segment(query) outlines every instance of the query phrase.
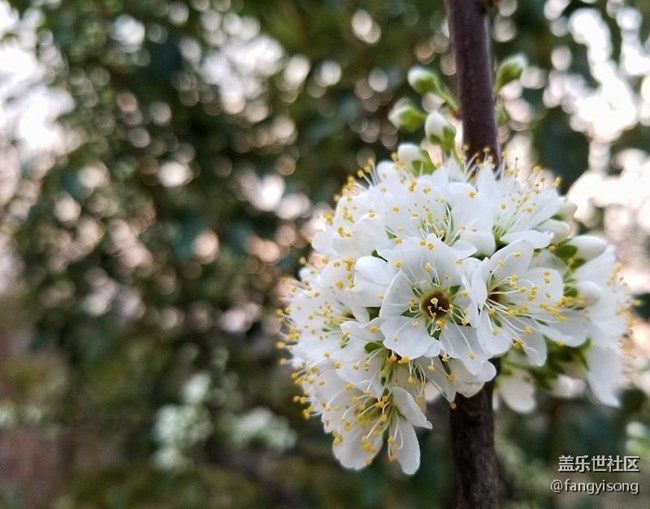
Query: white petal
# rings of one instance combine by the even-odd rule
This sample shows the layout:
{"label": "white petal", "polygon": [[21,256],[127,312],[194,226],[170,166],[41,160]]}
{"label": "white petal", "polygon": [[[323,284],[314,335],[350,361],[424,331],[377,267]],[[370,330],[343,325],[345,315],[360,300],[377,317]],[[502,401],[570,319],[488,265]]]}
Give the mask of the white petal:
{"label": "white petal", "polygon": [[355,425],[350,432],[342,433],[342,442],[332,446],[334,455],[344,467],[358,470],[367,466],[368,462],[374,458],[379,451],[383,441],[382,437],[373,437],[371,433],[369,439],[375,451],[374,453],[369,453],[362,449],[362,430]]}
{"label": "white petal", "polygon": [[[494,251],[496,246],[494,236],[491,230],[489,231],[479,229],[475,231],[472,229],[468,229],[461,232],[460,237],[461,241],[466,242],[474,246],[474,251],[481,254],[490,256]],[[455,243],[453,247],[457,247]]]}
{"label": "white petal", "polygon": [[530,377],[524,372],[520,370],[513,370],[512,374],[508,376],[501,376],[498,380],[498,393],[508,406],[514,410],[521,413],[530,413],[536,406],[534,395],[534,387],[531,382]]}
{"label": "white petal", "polygon": [[393,402],[403,417],[413,426],[423,427],[427,429],[432,429],[432,424],[427,419],[422,410],[417,404],[411,394],[401,387],[395,387],[391,389],[393,400]]}
{"label": "white petal", "polygon": [[470,397],[477,393],[483,386],[485,382],[492,380],[496,374],[496,369],[490,361],[485,361],[478,372],[474,374],[470,373],[460,361],[453,359],[449,359],[448,364],[450,371],[455,377],[454,386],[459,393],[466,397]]}
{"label": "white petal", "polygon": [[409,283],[421,283],[431,280],[431,275],[426,271],[425,266],[427,262],[431,262],[432,255],[427,247],[420,245],[420,239],[414,238],[407,238],[400,244],[395,247],[388,261],[390,266],[400,267],[400,271],[408,277]]}
{"label": "white petal", "polygon": [[394,351],[398,356],[414,359],[420,357],[426,353],[429,355],[435,355],[439,352],[438,341],[429,335],[426,329],[424,319],[399,316],[388,318],[381,324],[380,328],[385,338],[384,343],[385,347]]}
{"label": "white petal", "polygon": [[478,171],[476,179],[476,184],[478,191],[495,201],[498,190],[495,174],[491,168],[484,166]]}
{"label": "white petal", "polygon": [[386,294],[380,309],[379,316],[383,318],[387,318],[397,316],[401,316],[406,309],[407,303],[414,295],[409,279],[405,273],[400,271],[393,279],[386,290]]}
{"label": "white petal", "polygon": [[412,426],[405,420],[399,419],[397,423],[398,431],[397,429],[396,445],[402,445],[395,450],[395,455],[404,473],[408,475],[412,475],[418,470],[420,463],[420,452],[419,443],[415,432]]}
{"label": "white petal", "polygon": [[437,270],[440,281],[445,287],[450,287],[461,283],[462,274],[459,268],[457,261],[476,251],[474,247],[466,246],[465,243],[457,242],[460,246],[459,251],[445,244],[441,241],[435,235],[431,234],[426,239],[427,242],[433,244],[434,248],[430,250],[425,248],[428,255],[426,261],[431,263]]}
{"label": "white petal", "polygon": [[587,324],[582,321],[574,320],[575,321],[567,320],[566,322],[553,324],[549,326],[539,323],[535,325],[541,333],[549,339],[556,342],[567,346],[574,347],[580,346],[586,339],[588,329]]}
{"label": "white petal", "polygon": [[501,240],[506,243],[511,243],[520,240],[524,240],[530,243],[534,249],[538,249],[546,247],[549,245],[553,237],[552,233],[545,233],[532,230],[527,230],[525,231],[509,233],[501,237]]}
{"label": "white petal", "polygon": [[577,281],[574,285],[579,294],[584,300],[586,306],[590,306],[594,305],[599,302],[604,292],[603,291],[602,287],[590,281]]}
{"label": "white petal", "polygon": [[358,259],[355,265],[355,271],[359,277],[368,281],[382,285],[388,285],[395,271],[390,271],[387,262],[375,256],[363,256]]}
{"label": "white petal", "polygon": [[481,368],[481,366],[487,357],[483,350],[480,346],[476,334],[476,330],[468,326],[460,326],[454,323],[447,323],[440,335],[440,341],[445,352],[451,357],[461,360],[471,373],[477,373]]}
{"label": "white petal", "polygon": [[369,255],[375,250],[385,245],[389,240],[384,227],[378,219],[366,217],[357,221],[352,229],[352,238],[354,241],[354,245],[358,253],[362,255]]}
{"label": "white petal", "polygon": [[410,143],[403,143],[398,146],[397,152],[399,161],[407,165],[412,166],[413,162],[423,160],[422,150],[419,145],[414,144]]}
{"label": "white petal", "polygon": [[317,251],[325,255],[330,256],[336,256],[337,254],[333,246],[332,235],[330,231],[319,231],[314,234],[312,244],[313,248]]}
{"label": "white petal", "polygon": [[526,354],[528,359],[533,365],[540,366],[544,364],[547,354],[547,349],[545,341],[542,335],[536,331],[532,331],[534,333],[526,335],[522,338],[524,342],[523,349]]}
{"label": "white petal", "polygon": [[564,221],[560,221],[553,219],[548,219],[538,226],[537,225],[537,230],[550,233],[553,235],[552,242],[554,243],[558,243],[564,240],[569,236],[570,232],[570,225]]}
{"label": "white petal", "polygon": [[379,258],[371,256],[359,257],[355,266],[355,272],[354,287],[350,292],[355,295],[355,300],[364,306],[369,307],[380,307],[388,286],[395,271],[391,271],[385,261]]}
{"label": "white petal", "polygon": [[588,367],[587,376],[587,380],[591,390],[599,401],[606,405],[617,407],[619,403],[617,395],[617,388],[621,371],[621,360],[618,352],[605,348],[601,348],[593,346],[586,351],[586,358]]}
{"label": "white petal", "polygon": [[471,274],[471,283],[469,286],[468,291],[472,300],[479,308],[483,307],[487,298],[488,294],[486,283],[487,277],[487,273],[483,274],[484,267],[488,267],[489,262],[487,259],[482,261],[480,266]]}
{"label": "white petal", "polygon": [[448,401],[453,401],[455,396],[456,390],[445,372],[442,362],[439,357],[426,358],[421,360],[420,365],[427,379],[435,390],[439,391]]}
{"label": "white petal", "polygon": [[513,275],[522,276],[530,265],[533,254],[533,248],[531,244],[524,240],[518,240],[497,251],[490,259],[490,263],[494,277],[497,282]]}
{"label": "white petal", "polygon": [[[480,345],[487,355],[491,357],[503,355],[511,346],[513,339],[512,334],[502,328],[497,328],[491,321],[487,312],[482,312],[479,317],[479,322],[477,326],[477,337]],[[494,330],[498,333],[496,335],[492,334]]]}
{"label": "white petal", "polygon": [[[536,315],[545,320],[552,319],[552,321],[558,320],[550,316],[548,311],[543,308],[554,307],[563,295],[563,283],[562,278],[558,272],[552,269],[537,267],[530,269],[523,273],[518,273],[521,279],[518,283],[520,288],[526,288],[527,292],[511,294],[508,301],[516,307],[523,305],[530,308],[531,315]],[[532,288],[535,288],[534,293],[531,294]],[[532,296],[532,300],[528,299]]]}

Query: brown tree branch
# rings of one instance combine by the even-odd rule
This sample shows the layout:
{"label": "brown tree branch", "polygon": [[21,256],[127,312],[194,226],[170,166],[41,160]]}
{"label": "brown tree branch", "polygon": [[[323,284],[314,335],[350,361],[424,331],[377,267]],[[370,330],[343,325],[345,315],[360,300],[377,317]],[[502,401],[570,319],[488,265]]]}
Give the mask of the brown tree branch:
{"label": "brown tree branch", "polygon": [[490,57],[490,43],[488,27],[489,0],[445,0],[452,45],[455,57],[457,88],[460,104],[464,143],[468,148],[468,156],[482,153],[487,148],[498,163],[499,151],[493,93],[492,63]]}
{"label": "brown tree branch", "polygon": [[[448,16],[450,34],[455,56],[457,83],[464,142],[467,148],[469,157],[489,152],[495,162],[499,163],[499,151],[493,94],[492,64],[490,59],[488,21],[488,0],[445,0]],[[496,453],[494,447],[494,418],[492,404],[493,383],[489,382],[477,394],[469,399],[458,395],[455,409],[451,411],[451,424],[453,467],[455,480],[455,509],[494,509],[498,507],[498,488],[499,480]]]}

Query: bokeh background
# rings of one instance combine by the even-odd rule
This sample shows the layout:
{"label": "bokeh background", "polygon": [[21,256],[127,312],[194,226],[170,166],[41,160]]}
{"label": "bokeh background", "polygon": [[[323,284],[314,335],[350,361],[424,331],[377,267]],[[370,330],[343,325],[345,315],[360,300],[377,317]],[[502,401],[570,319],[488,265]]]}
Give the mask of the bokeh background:
{"label": "bokeh background", "polygon": [[[448,406],[441,402],[430,407],[434,430],[422,436],[422,467],[409,479],[382,456],[360,474],[342,470],[331,456],[331,441],[316,420],[305,421],[292,399],[296,392],[276,346],[280,326],[275,316],[283,276],[295,274],[319,216],[346,178],[370,158],[386,158],[404,138],[385,118],[398,97],[414,97],[406,82],[407,69],[418,63],[436,69],[452,87],[454,70],[442,2],[430,0],[13,0],[0,3],[0,509],[100,509],[429,508],[450,506]],[[632,334],[626,344],[626,375],[619,409],[600,408],[587,396],[568,400],[539,395],[537,412],[522,417],[500,407],[497,418],[497,442],[502,474],[503,508],[648,508],[650,497],[650,256],[650,2],[643,0],[500,0],[494,11],[492,30],[497,59],[524,52],[530,64],[519,81],[505,88],[499,102],[509,160],[523,166],[537,162],[563,178],[563,190],[579,205],[576,230],[594,229],[617,244],[628,286],[640,301]],[[557,475],[559,455],[641,455],[641,473]],[[548,483],[566,476],[578,481],[640,482],[641,494],[551,495]]]}

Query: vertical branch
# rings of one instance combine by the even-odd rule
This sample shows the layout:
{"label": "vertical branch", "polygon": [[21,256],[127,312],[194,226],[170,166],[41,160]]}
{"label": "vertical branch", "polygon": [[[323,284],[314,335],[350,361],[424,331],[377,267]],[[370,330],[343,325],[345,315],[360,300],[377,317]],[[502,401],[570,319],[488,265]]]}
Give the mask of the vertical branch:
{"label": "vertical branch", "polygon": [[452,45],[455,57],[457,86],[462,120],[464,143],[468,148],[469,157],[488,149],[497,163],[499,159],[499,152],[493,92],[492,64],[490,57],[490,43],[488,28],[488,0],[445,0]]}
{"label": "vertical branch", "polygon": [[477,394],[470,398],[458,395],[456,399],[456,408],[451,411],[451,420],[452,452],[455,489],[455,509],[496,509],[498,505],[498,485],[499,481],[497,461],[494,446],[494,423],[492,403],[493,382],[488,382]]}
{"label": "vertical branch", "polygon": [[[488,10],[488,0],[445,0],[452,45],[455,55],[457,86],[463,130],[464,143],[468,148],[468,158],[488,150],[495,162],[499,164],[499,151],[493,94],[492,66],[489,53]],[[457,397],[455,410],[451,411],[452,452],[455,481],[455,509],[494,509],[498,507],[498,471],[494,441],[494,420],[492,404],[493,383],[489,382],[472,398]]]}

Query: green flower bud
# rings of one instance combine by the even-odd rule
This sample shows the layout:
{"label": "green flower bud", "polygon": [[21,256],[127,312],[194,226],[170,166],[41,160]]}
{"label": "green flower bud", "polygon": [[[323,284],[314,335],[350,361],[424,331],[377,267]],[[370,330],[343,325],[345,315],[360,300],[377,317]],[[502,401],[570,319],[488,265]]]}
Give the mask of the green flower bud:
{"label": "green flower bud", "polygon": [[410,85],[418,94],[423,95],[427,93],[432,93],[439,95],[442,90],[440,79],[438,75],[432,71],[421,67],[415,67],[409,70],[407,79]]}
{"label": "green flower bud", "polygon": [[505,85],[520,78],[524,69],[527,65],[527,58],[522,54],[517,54],[506,59],[498,66],[496,74],[495,87],[496,92],[500,91]]}
{"label": "green flower bud", "polygon": [[439,145],[445,149],[450,150],[454,149],[455,143],[456,129],[443,115],[436,111],[431,113],[426,117],[425,132],[428,140],[431,142]]}
{"label": "green flower bud", "polygon": [[397,128],[408,132],[413,132],[420,128],[424,123],[426,119],[426,115],[415,107],[410,101],[405,100],[397,103],[390,112],[388,116],[389,121]]}

